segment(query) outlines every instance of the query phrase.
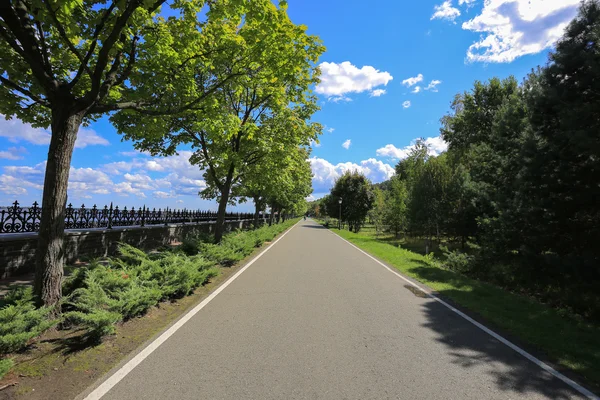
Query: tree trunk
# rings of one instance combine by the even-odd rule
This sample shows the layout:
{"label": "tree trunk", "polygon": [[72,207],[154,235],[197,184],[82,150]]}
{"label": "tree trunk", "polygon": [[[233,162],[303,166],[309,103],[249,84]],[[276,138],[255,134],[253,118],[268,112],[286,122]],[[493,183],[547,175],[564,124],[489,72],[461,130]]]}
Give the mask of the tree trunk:
{"label": "tree trunk", "polygon": [[230,194],[234,170],[233,164],[229,169],[225,182],[222,189],[220,198],[215,227],[215,233],[214,242],[218,244],[222,239],[224,231],[225,221],[225,215],[228,202]]}
{"label": "tree trunk", "polygon": [[68,106],[58,110],[53,110],[51,128],[52,132],[45,173],[42,203],[42,208],[36,255],[36,263],[34,289],[39,305],[56,305],[62,297],[62,281],[63,277],[65,208],[67,199],[68,182],[72,155],[78,131],[83,119],[83,112],[74,115],[68,111]]}
{"label": "tree trunk", "polygon": [[281,219],[281,209],[277,209],[277,214],[276,223],[279,224]]}
{"label": "tree trunk", "polygon": [[259,227],[260,213],[261,207],[262,209],[261,204],[260,197],[254,197],[255,208],[254,219],[254,225],[255,229],[258,229]]}
{"label": "tree trunk", "polygon": [[269,225],[270,226],[272,226],[274,218],[274,209],[272,205],[270,208]]}

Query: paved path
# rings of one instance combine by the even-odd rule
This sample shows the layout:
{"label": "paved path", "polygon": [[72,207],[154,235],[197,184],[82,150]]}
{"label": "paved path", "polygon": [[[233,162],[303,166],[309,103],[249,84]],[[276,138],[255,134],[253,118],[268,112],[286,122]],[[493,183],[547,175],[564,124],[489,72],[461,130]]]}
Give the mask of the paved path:
{"label": "paved path", "polygon": [[296,226],[284,237],[110,390],[102,399],[178,399],[471,399],[553,399],[582,398],[575,391],[443,306],[429,298],[418,297],[405,287],[405,282],[327,230],[307,220]]}

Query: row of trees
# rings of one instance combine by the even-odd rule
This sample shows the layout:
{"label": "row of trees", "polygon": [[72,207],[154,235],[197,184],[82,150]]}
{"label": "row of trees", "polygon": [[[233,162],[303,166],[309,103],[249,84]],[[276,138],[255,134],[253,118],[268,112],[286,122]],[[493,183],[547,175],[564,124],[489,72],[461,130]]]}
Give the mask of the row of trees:
{"label": "row of trees", "polygon": [[[441,134],[449,146],[448,152],[436,157],[431,157],[425,144],[420,140],[408,157],[397,164],[395,177],[371,189],[373,201],[369,215],[376,224],[384,225],[397,235],[403,234],[427,239],[429,253],[433,240],[451,240],[463,251],[462,258],[450,253],[454,266],[462,272],[517,290],[524,290],[557,306],[566,306],[589,317],[600,319],[600,246],[600,104],[600,2],[593,0],[582,3],[579,14],[570,24],[550,55],[549,63],[531,72],[520,85],[514,77],[477,82],[471,90],[457,95],[452,103],[451,112],[442,119]],[[333,188],[331,198],[341,182],[351,176],[346,174]],[[327,197],[318,207],[329,211]]]}
{"label": "row of trees", "polygon": [[71,158],[79,128],[107,114],[116,129],[139,148],[155,155],[172,155],[182,146],[195,151],[190,161],[204,171],[207,188],[200,194],[206,198],[217,198],[219,203],[215,240],[222,238],[226,205],[249,199],[255,202],[257,214],[269,204],[274,211],[302,212],[302,202],[311,191],[307,147],[321,132],[321,126],[309,120],[318,107],[310,88],[318,82],[317,59],[325,49],[317,37],[306,34],[306,27],[293,24],[287,14],[285,0],[276,5],[270,0],[177,0],[167,6],[165,0],[126,0],[118,1],[80,0],[7,0],[0,3],[0,112],[9,118],[15,117],[36,127],[52,128],[44,183],[35,286],[40,303],[51,305],[60,301],[63,272],[64,214]]}

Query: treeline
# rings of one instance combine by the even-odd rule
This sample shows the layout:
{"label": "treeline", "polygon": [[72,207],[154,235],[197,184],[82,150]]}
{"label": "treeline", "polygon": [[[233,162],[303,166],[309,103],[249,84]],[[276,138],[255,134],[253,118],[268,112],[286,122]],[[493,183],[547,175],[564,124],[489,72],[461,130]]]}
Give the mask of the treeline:
{"label": "treeline", "polygon": [[100,2],[93,0],[67,0],[55,2],[12,0],[0,7],[0,113],[10,118],[15,117],[36,127],[50,128],[51,136],[44,182],[35,285],[35,294],[40,304],[55,305],[62,298],[64,215],[71,159],[79,127],[107,115],[115,128],[138,149],[157,155],[171,156],[180,148],[192,149],[191,163],[203,171],[207,187],[199,195],[219,202],[214,239],[219,243],[223,234],[225,212],[228,204],[250,200],[255,202],[256,215],[267,207],[278,213],[304,213],[305,199],[312,191],[309,146],[322,131],[321,125],[310,120],[319,107],[311,89],[318,83],[318,58],[325,51],[319,38],[306,33],[306,27],[294,24],[288,17],[286,0],[275,4],[271,0],[231,1],[180,0],[167,5],[165,0]]}
{"label": "treeline", "polygon": [[[520,84],[512,77],[503,80],[494,78],[486,82],[476,82],[472,89],[455,97],[449,114],[442,118],[441,134],[449,146],[447,152],[437,157],[430,156],[423,142],[419,141],[409,156],[396,165],[396,174],[390,181],[371,189],[371,218],[377,224],[384,224],[396,234],[424,238],[430,242],[454,241],[455,251],[446,250],[446,265],[460,272],[534,296],[557,307],[569,309],[586,317],[600,321],[600,180],[600,5],[596,0],[582,3],[578,16],[572,21],[550,55],[548,64],[533,71]],[[320,206],[326,210],[329,199],[325,199]]]}

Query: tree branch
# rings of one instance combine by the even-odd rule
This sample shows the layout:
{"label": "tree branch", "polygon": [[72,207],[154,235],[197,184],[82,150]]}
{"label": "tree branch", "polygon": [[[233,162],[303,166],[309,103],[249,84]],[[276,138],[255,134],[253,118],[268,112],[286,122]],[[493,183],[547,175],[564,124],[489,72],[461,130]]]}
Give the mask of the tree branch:
{"label": "tree branch", "polygon": [[23,88],[10,80],[1,76],[0,77],[0,82],[25,95],[31,99],[35,102],[41,104],[45,106],[49,106],[49,103],[45,100],[42,99],[34,94],[28,90]]}
{"label": "tree branch", "polygon": [[230,80],[242,74],[234,74],[229,76],[194,100],[182,106],[174,108],[158,110],[149,110],[147,107],[154,105],[158,102],[158,100],[151,102],[125,102],[109,104],[97,104],[91,109],[91,113],[103,113],[111,111],[126,110],[124,109],[134,110],[144,115],[157,116],[176,114],[191,110],[200,110],[192,108],[196,105],[201,102],[210,95],[215,92],[223,86]]}
{"label": "tree branch", "polygon": [[80,66],[83,65],[85,69],[87,67],[84,63],[84,58],[70,40],[64,28],[58,19],[55,11],[51,6],[48,0],[44,0],[43,2],[55,25],[55,26],[64,42],[71,51],[77,58],[80,62]]}
{"label": "tree branch", "polygon": [[87,65],[90,59],[94,52],[97,45],[99,36],[103,29],[108,19],[117,4],[113,1],[104,13],[99,23],[96,27],[93,36],[93,40],[75,76],[69,84],[70,89],[75,86],[79,80],[84,70],[86,71],[91,79],[92,73]]}
{"label": "tree branch", "polygon": [[[125,27],[134,11],[143,3],[139,0],[130,0],[130,1],[123,13],[116,21],[112,31],[103,43],[100,51],[98,55],[98,59],[92,77],[92,88],[86,97],[86,99],[89,103],[99,100],[98,97],[100,91],[102,74],[108,64],[110,52],[117,41],[120,37],[122,31]],[[149,13],[154,11],[167,0],[158,0],[148,9]]]}
{"label": "tree branch", "polygon": [[0,16],[17,41],[21,44],[21,47],[12,43],[8,34],[3,30],[2,35],[6,38],[13,49],[19,53],[24,60],[29,66],[34,76],[46,91],[48,95],[52,94],[58,87],[58,83],[53,75],[49,74],[45,66],[40,47],[35,35],[35,30],[29,17],[27,6],[23,0],[16,0],[14,9],[8,1],[0,1]]}
{"label": "tree branch", "polygon": [[224,185],[218,180],[215,169],[209,157],[204,134],[201,130],[199,137],[201,146],[201,150],[207,163],[209,167],[209,172],[211,175],[215,183],[220,191],[222,192],[223,190]]}

